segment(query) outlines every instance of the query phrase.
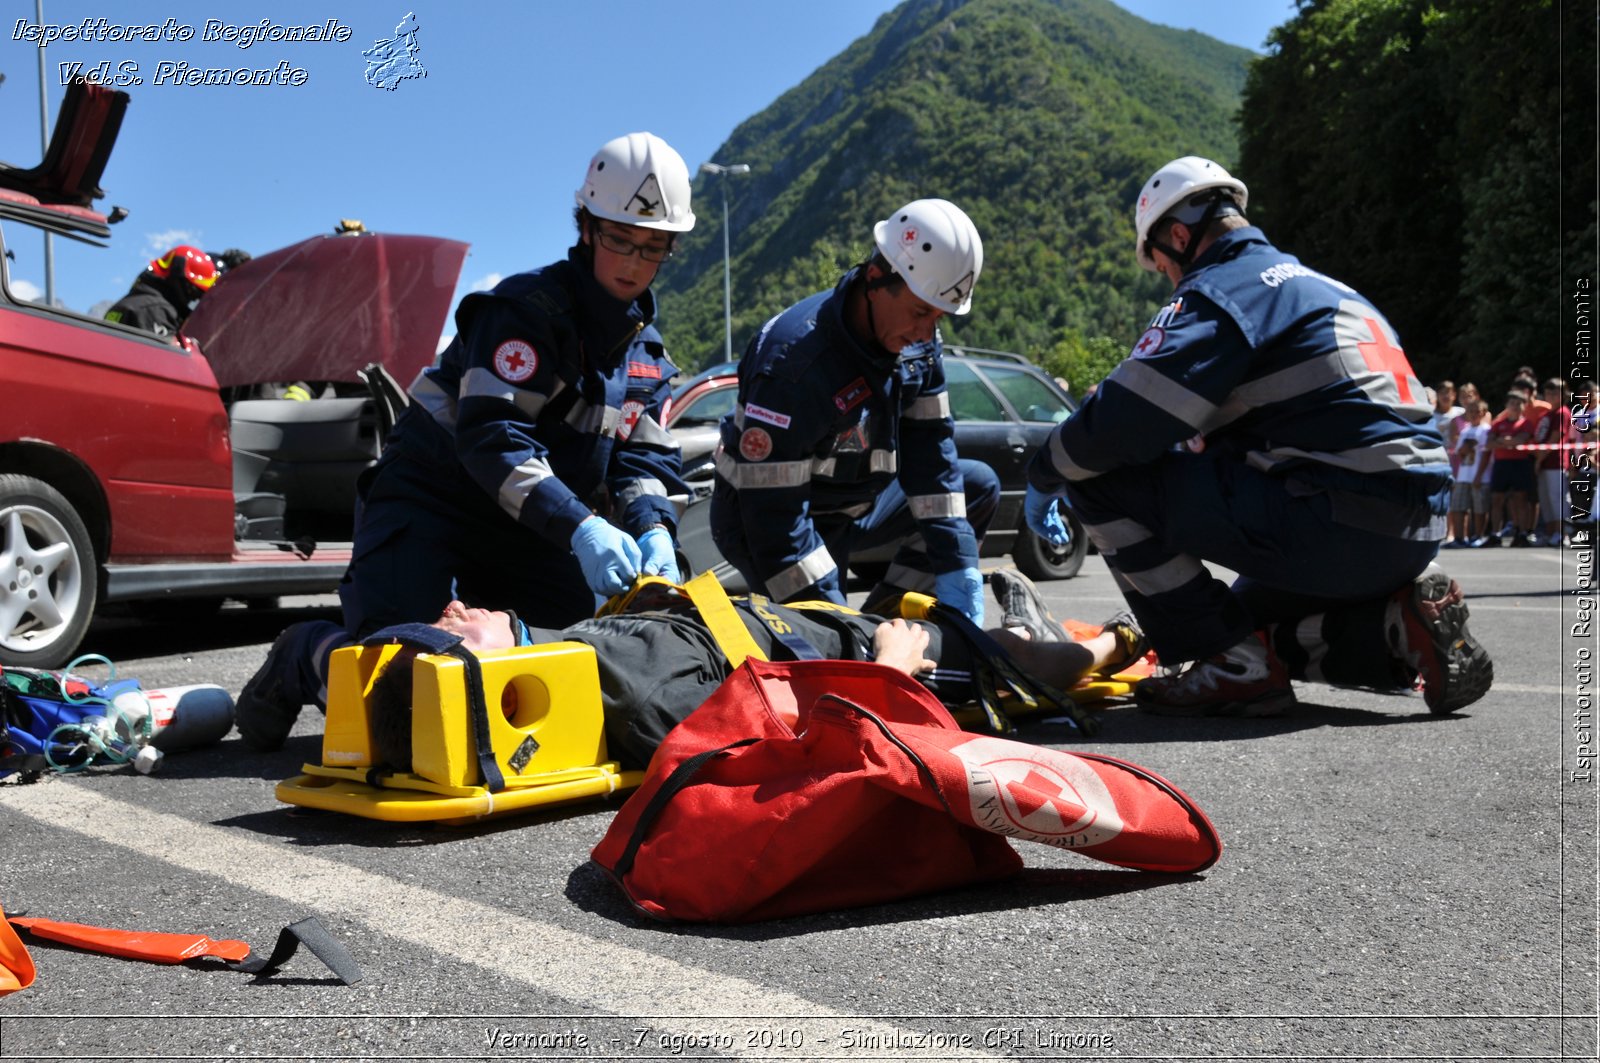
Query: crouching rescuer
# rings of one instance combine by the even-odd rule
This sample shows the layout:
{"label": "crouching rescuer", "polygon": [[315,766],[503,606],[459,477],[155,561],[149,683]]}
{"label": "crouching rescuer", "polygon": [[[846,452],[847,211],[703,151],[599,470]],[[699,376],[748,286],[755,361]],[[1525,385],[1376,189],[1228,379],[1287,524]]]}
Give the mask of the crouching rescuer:
{"label": "crouching rescuer", "polygon": [[921,199],[908,204],[874,227],[875,254],[847,273],[831,291],[819,292],[765,323],[739,364],[738,405],[722,425],[711,514],[713,536],[720,551],[756,589],[779,601],[815,599],[844,603],[845,572],[853,552],[893,544],[897,551],[881,584],[868,595],[867,610],[891,614],[904,591],[929,592],[981,625],[984,613],[977,548],[999,502],[999,481],[991,468],[956,455],[938,325],[944,314],[966,315],[983,261],[982,239],[960,207],[943,199]]}
{"label": "crouching rescuer", "polygon": [[[1494,679],[1489,654],[1470,636],[1461,588],[1433,562],[1444,534],[1452,476],[1427,396],[1387,319],[1359,292],[1278,250],[1246,220],[1247,186],[1211,160],[1190,156],[1169,162],[1146,181],[1135,207],[1138,261],[1171,281],[1174,291],[1121,364],[1053,435],[1030,464],[1026,519],[1040,536],[1060,541],[1059,500],[1073,507],[1164,665],[1187,662],[1184,671],[1141,681],[1135,695],[1146,711],[1177,716],[1269,716],[1294,704],[1291,678],[1408,692],[1419,681],[1431,711],[1452,712],[1480,699]],[[1204,561],[1217,562],[1240,574],[1231,587],[1211,576]]]}

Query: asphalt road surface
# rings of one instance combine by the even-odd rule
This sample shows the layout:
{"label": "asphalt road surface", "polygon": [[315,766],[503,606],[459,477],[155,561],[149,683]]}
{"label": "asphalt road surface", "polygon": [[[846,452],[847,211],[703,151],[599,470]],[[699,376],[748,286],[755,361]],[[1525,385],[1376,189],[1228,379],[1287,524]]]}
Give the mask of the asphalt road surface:
{"label": "asphalt road surface", "polygon": [[[1495,657],[1495,688],[1458,716],[1431,717],[1420,698],[1300,685],[1298,710],[1279,720],[1172,721],[1110,706],[1098,737],[1076,740],[1058,723],[1027,726],[1025,741],[1107,752],[1162,772],[1207,810],[1227,845],[1219,864],[1200,876],[1127,872],[1044,846],[1018,842],[1028,869],[1004,884],[862,909],[736,928],[657,924],[638,917],[586,859],[617,807],[600,801],[470,828],[392,825],[289,808],[274,799],[274,784],[318,758],[321,718],[308,711],[281,753],[253,754],[236,739],[170,758],[157,776],[112,766],[0,790],[0,903],[10,912],[106,926],[241,938],[265,953],[284,925],[314,914],[361,962],[366,977],[346,988],[305,952],[264,980],[206,961],[165,968],[33,942],[38,982],[0,1001],[0,1059],[1092,1059],[1596,1058],[1596,791],[1593,731],[1593,551],[1507,550],[1445,553],[1470,596],[1473,629]],[[265,611],[234,609],[188,623],[102,623],[86,644],[150,687],[212,681],[237,692],[282,624],[333,612],[328,598]],[[1044,587],[1056,615],[1099,621],[1121,604],[1103,563],[1091,556],[1081,577]]]}

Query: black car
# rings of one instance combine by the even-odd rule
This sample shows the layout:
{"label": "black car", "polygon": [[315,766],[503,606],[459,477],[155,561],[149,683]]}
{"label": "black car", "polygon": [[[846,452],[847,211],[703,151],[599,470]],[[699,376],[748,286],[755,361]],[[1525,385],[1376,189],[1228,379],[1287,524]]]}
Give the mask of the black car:
{"label": "black car", "polygon": [[[946,346],[944,363],[958,454],[990,464],[1001,481],[1003,498],[980,550],[984,557],[1011,555],[1018,569],[1036,580],[1068,579],[1080,570],[1088,544],[1074,515],[1066,514],[1072,540],[1066,548],[1054,548],[1026,528],[1022,511],[1027,463],[1057,425],[1075,409],[1070,397],[1046,374],[1019,355]],[[702,372],[676,389],[665,422],[682,447],[684,473],[693,490],[693,500],[680,525],[680,541],[691,568],[697,572],[713,567],[726,585],[742,587],[742,579],[720,556],[710,538],[707,504],[714,476],[714,455],[722,419],[735,407],[737,391],[736,367],[730,362]],[[851,569],[869,581],[880,576],[891,559],[888,550],[852,555]]]}

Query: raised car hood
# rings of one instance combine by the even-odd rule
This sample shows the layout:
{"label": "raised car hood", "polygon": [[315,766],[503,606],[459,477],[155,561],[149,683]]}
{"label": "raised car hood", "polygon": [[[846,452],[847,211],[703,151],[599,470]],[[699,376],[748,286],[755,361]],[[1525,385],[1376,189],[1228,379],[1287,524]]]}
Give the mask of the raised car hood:
{"label": "raised car hood", "polygon": [[253,259],[227,272],[200,301],[181,331],[200,344],[221,387],[271,382],[340,380],[357,381],[356,371],[371,362],[380,362],[404,385],[434,359],[468,247],[460,241],[424,236],[371,234],[314,237]]}

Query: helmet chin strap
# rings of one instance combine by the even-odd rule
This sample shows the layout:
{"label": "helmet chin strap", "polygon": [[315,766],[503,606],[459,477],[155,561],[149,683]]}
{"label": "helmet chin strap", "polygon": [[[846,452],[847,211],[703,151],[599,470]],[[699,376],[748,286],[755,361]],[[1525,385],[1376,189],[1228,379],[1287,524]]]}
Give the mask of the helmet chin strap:
{"label": "helmet chin strap", "polygon": [[867,275],[869,270],[864,269],[862,275],[862,296],[865,302],[867,322],[871,334],[870,339],[872,344],[887,357],[897,362],[910,361],[922,356],[932,345],[932,341],[917,343],[902,349],[892,351],[883,346],[877,331],[875,309],[871,296],[874,291],[890,286],[896,279],[892,273],[881,272],[877,278],[871,278]]}
{"label": "helmet chin strap", "polygon": [[1218,194],[1209,201],[1203,214],[1193,223],[1178,222],[1186,225],[1190,232],[1190,238],[1181,252],[1165,243],[1154,239],[1148,241],[1150,247],[1160,250],[1178,265],[1181,273],[1186,273],[1194,258],[1202,236],[1217,217],[1240,214],[1230,197]]}
{"label": "helmet chin strap", "polygon": [[870,266],[862,273],[863,292],[871,341],[874,346],[888,354],[894,354],[898,352],[889,352],[882,345],[877,331],[874,305],[871,296],[874,291],[888,285],[889,280],[886,276],[882,275],[875,279],[869,276]]}

